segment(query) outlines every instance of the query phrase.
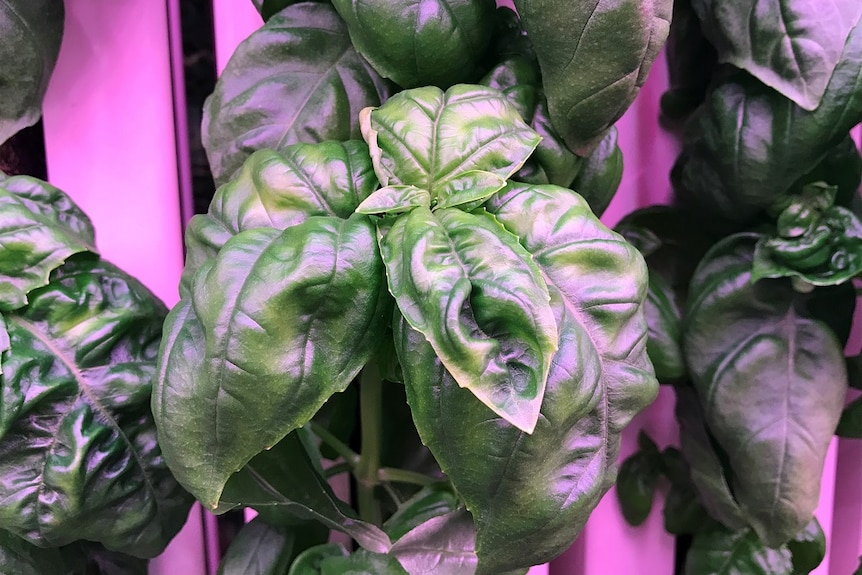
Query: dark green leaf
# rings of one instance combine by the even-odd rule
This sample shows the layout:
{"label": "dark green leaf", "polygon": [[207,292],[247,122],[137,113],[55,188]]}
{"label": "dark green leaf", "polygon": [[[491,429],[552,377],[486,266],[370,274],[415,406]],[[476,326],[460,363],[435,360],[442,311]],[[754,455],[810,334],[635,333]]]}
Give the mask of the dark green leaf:
{"label": "dark green leaf", "polygon": [[835,433],[840,437],[853,438],[862,438],[862,398],[858,398],[844,408]]}
{"label": "dark green leaf", "polygon": [[515,236],[507,231],[493,218],[484,213],[469,214],[456,209],[441,209],[433,213],[426,208],[417,208],[398,219],[380,242],[381,252],[386,266],[390,289],[410,326],[423,333],[458,384],[469,390],[494,412],[520,429],[532,432],[538,418],[551,358],[556,350],[557,329],[546,286],[540,272]]}
{"label": "dark green leaf", "polygon": [[514,177],[518,181],[539,184],[552,184],[569,187],[580,169],[582,160],[568,149],[562,139],[551,124],[547,108],[547,101],[543,92],[538,64],[533,55],[517,54],[502,61],[489,71],[480,83],[501,91],[517,110],[526,123],[542,137],[534,153]]}
{"label": "dark green leaf", "polygon": [[0,530],[0,573],[12,575],[70,575],[70,566],[67,562],[62,550],[58,548],[50,548],[46,549],[38,547],[6,531]]}
{"label": "dark green leaf", "polygon": [[267,148],[278,150],[297,142],[315,143],[330,140],[342,141],[359,138],[358,114],[363,107],[379,105],[388,96],[388,88],[375,72],[352,48],[345,25],[328,3],[305,2],[291,6],[275,15],[237,48],[204,108],[203,142],[216,183],[221,184],[230,179],[253,151]]}
{"label": "dark green leaf", "polygon": [[86,251],[95,252],[93,228],[87,216],[61,191],[45,182],[26,176],[6,178],[0,185],[0,279],[0,310],[6,311],[22,307],[27,303],[27,293],[48,283],[49,274],[61,265],[71,255]]}
{"label": "dark green leaf", "polygon": [[726,468],[731,488],[746,521],[767,545],[778,546],[792,537],[809,522],[819,497],[820,477],[825,456],[843,407],[848,382],[841,345],[829,327],[809,315],[804,296],[796,293],[785,279],[752,283],[751,270],[754,247],[760,236],[740,233],[721,242],[705,257],[692,280],[683,338],[687,363],[697,395],[702,403],[706,426],[727,456]]}
{"label": "dark green leaf", "polygon": [[268,21],[273,16],[287,7],[304,1],[325,1],[323,0],[251,0],[255,7],[261,14],[264,21]]}
{"label": "dark green leaf", "polygon": [[849,206],[856,195],[862,181],[862,157],[852,137],[848,134],[842,141],[829,150],[827,154],[813,169],[803,176],[793,185],[793,189],[803,189],[805,185],[817,182],[822,182],[837,188],[836,205]]}
{"label": "dark green leaf", "polygon": [[186,234],[186,263],[181,282],[181,292],[189,289],[191,280],[200,265],[217,254],[230,237],[244,230],[267,227],[282,230],[301,223],[313,216],[331,216],[347,219],[360,203],[379,187],[366,147],[363,141],[348,141],[290,145],[279,152],[264,150],[253,153],[244,164],[241,171],[228,183],[218,188],[206,214],[194,216],[189,223]]}
{"label": "dark green leaf", "polygon": [[552,361],[540,417],[530,436],[498,417],[490,416],[484,405],[455,383],[423,336],[400,321],[396,323],[396,342],[416,427],[473,515],[477,526],[478,575],[501,573],[547,561],[567,549],[615,477],[620,430],[655,397],[657,386],[645,354],[646,327],[640,306],[646,294],[646,270],[640,254],[597,220],[581,197],[563,188],[513,185],[487,202],[489,208],[508,230],[522,238],[551,287],[552,305],[559,328],[559,348]]}
{"label": "dark green leaf", "polygon": [[188,294],[167,318],[153,405],[164,456],[179,481],[207,506],[215,507],[227,479],[258,453],[273,446],[289,432],[305,424],[332,394],[344,390],[370,357],[382,336],[390,304],[373,227],[364,215],[345,220],[332,217],[314,217],[281,232],[269,228],[248,230],[229,239],[216,258],[206,261],[195,275]]}
{"label": "dark green leaf", "polygon": [[622,153],[618,145],[618,135],[615,127],[611,127],[600,141],[595,149],[586,159],[577,176],[571,184],[571,188],[579,193],[586,199],[594,213],[598,216],[602,215],[615,195],[621,181],[623,169],[623,160]]}
{"label": "dark green leaf", "polygon": [[341,544],[329,543],[310,548],[299,555],[294,562],[289,570],[288,575],[321,575],[321,566],[324,560],[331,557],[345,557],[350,554]]}
{"label": "dark green leaf", "polygon": [[807,575],[822,563],[826,553],[826,540],[825,535],[817,519],[813,518],[802,531],[787,543],[787,547],[792,552],[793,575]]}
{"label": "dark green leaf", "polygon": [[675,302],[673,291],[659,274],[651,274],[649,278],[649,288],[647,300],[644,307],[648,327],[649,339],[647,345],[647,351],[659,381],[675,381],[685,376],[686,368],[681,345],[681,313]]}
{"label": "dark green leaf", "polygon": [[661,460],[657,452],[650,452],[642,450],[627,458],[620,467],[616,485],[616,493],[623,516],[628,523],[635,526],[640,525],[647,519],[651,510],[656,486],[661,473]]}
{"label": "dark green leaf", "polygon": [[[358,408],[358,394],[356,386],[349,386],[344,392],[333,394],[315,415],[312,420],[322,425],[333,435],[345,444],[349,443],[355,427]],[[320,443],[321,456],[331,460],[336,460],[339,456],[332,447],[324,443]]]}
{"label": "dark green leaf", "polygon": [[264,521],[271,525],[295,526],[298,519],[319,521],[327,527],[346,533],[367,549],[377,552],[387,552],[391,545],[387,535],[377,527],[358,519],[355,512],[346,504],[338,499],[309,456],[307,449],[298,431],[287,436],[274,447],[257,455],[226,483],[218,511],[223,512],[240,506],[251,507],[258,511]]}
{"label": "dark green leaf", "polygon": [[692,5],[703,24],[703,31],[717,49],[719,60],[745,70],[806,110],[815,110],[819,104],[841,55],[846,39],[862,14],[862,5],[856,0],[832,0],[825,2],[811,3],[782,0],[763,2],[756,0],[746,0],[729,3],[713,0],[694,0]]}
{"label": "dark green leaf", "polygon": [[663,512],[664,527],[667,532],[676,536],[697,533],[712,522],[699,500],[697,492],[693,484],[689,483],[676,483],[672,484],[666,496]]}
{"label": "dark green leaf", "polygon": [[853,575],[862,575],[862,558],[860,558],[860,562],[859,566]]}
{"label": "dark green leaf", "polygon": [[[304,525],[290,528],[282,526],[272,526],[265,523],[262,517],[257,517],[241,529],[231,543],[219,566],[218,575],[282,575],[286,573],[294,558],[305,549],[326,542],[326,532],[321,533],[322,537],[315,537],[314,528]],[[310,531],[312,537],[308,537]]]}
{"label": "dark green leaf", "polygon": [[108,548],[146,558],[160,553],[185,521],[191,501],[172,478],[156,442],[156,431],[150,412],[150,395],[165,308],[144,286],[116,268],[92,257],[72,260],[54,272],[50,285],[31,292],[29,306],[4,316],[12,348],[5,355],[3,367],[0,456],[0,526],[41,546],[59,546],[81,539],[100,542]]}
{"label": "dark green leaf", "polygon": [[571,150],[587,156],[629,106],[646,80],[650,68],[668,36],[673,0],[591,0],[587,2],[572,2],[568,0],[514,0],[539,60],[551,120]]}
{"label": "dark green leaf", "polygon": [[691,5],[691,0],[676,0],[673,5],[672,21],[665,51],[667,60],[669,89],[661,98],[660,104],[662,115],[672,120],[679,120],[685,118],[703,102],[717,62],[717,56],[714,48],[703,35],[699,20]]}
{"label": "dark green leaf", "polygon": [[793,568],[790,551],[785,546],[775,549],[765,546],[751,530],[730,531],[718,525],[711,530],[696,534],[686,560],[685,575],[793,575]]}
{"label": "dark green leaf", "polygon": [[491,40],[495,4],[493,0],[433,0],[420,2],[383,0],[333,0],[333,4],[347,24],[353,44],[357,50],[383,77],[391,79],[405,89],[431,85],[446,88],[456,83],[475,81],[480,63]]}
{"label": "dark green leaf", "polygon": [[[483,183],[482,193],[475,193],[471,199],[484,199],[502,187],[507,179],[520,168],[539,143],[540,137],[522,121],[517,111],[498,90],[482,86],[457,85],[444,92],[434,86],[405,91],[394,96],[380,108],[363,111],[360,120],[363,135],[370,148],[375,171],[383,187],[397,184],[412,185],[430,192],[433,205],[453,206],[464,202],[455,202],[450,198],[463,191],[465,177],[476,171],[487,172],[501,179]],[[472,185],[474,179],[468,178],[467,183]]]}
{"label": "dark green leaf", "polygon": [[320,575],[413,575],[406,572],[397,559],[391,556],[373,553],[364,550],[360,550],[347,557],[333,555],[325,558],[321,561]]}
{"label": "dark green leaf", "polygon": [[477,563],[475,551],[475,530],[471,516],[464,508],[440,516],[434,517],[417,526],[398,540],[392,547],[390,554],[395,557],[410,575],[459,575],[474,574]]}
{"label": "dark green leaf", "polygon": [[148,575],[148,561],[144,559],[133,557],[117,551],[110,551],[106,549],[94,546],[83,545],[87,564],[84,575]]}
{"label": "dark green leaf", "polygon": [[41,115],[41,105],[58,56],[63,35],[64,19],[64,0],[0,0],[0,60],[4,63],[0,71],[0,145],[24,127],[34,125]]}
{"label": "dark green leaf", "polygon": [[761,210],[784,202],[784,195],[798,179],[813,169],[837,145],[845,139],[850,129],[862,120],[862,26],[856,26],[851,33],[819,107],[810,113],[742,71],[730,75],[718,83],[703,105],[692,117],[687,126],[683,155],[675,168],[675,187],[683,200],[695,203],[704,210],[732,221],[748,221]]}
{"label": "dark green leaf", "polygon": [[[404,502],[390,518],[384,523],[384,529],[393,541],[397,541],[408,532],[431,518],[444,515],[455,510],[459,503],[459,498],[448,484],[442,482],[425,487],[410,499]],[[472,530],[472,520],[470,524]]]}

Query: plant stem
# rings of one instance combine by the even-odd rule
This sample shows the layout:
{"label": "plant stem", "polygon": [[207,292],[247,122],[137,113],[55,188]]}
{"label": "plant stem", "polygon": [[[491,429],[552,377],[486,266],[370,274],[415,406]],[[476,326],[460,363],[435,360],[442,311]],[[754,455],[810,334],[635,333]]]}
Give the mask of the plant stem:
{"label": "plant stem", "polygon": [[357,481],[357,500],[360,517],[364,520],[379,526],[382,522],[381,509],[375,497],[375,489],[378,484],[378,471],[380,464],[382,437],[382,383],[377,362],[373,359],[363,368],[360,381],[361,454],[354,473]]}
{"label": "plant stem", "polygon": [[344,443],[336,437],[323,426],[316,422],[311,421],[308,423],[310,431],[322,441],[332,448],[338,455],[342,457],[351,468],[357,466],[361,457],[352,450]]}
{"label": "plant stem", "polygon": [[386,482],[404,483],[425,486],[440,482],[440,480],[421,473],[402,469],[390,468],[381,468],[378,472],[378,480]]}
{"label": "plant stem", "polygon": [[352,470],[353,466],[347,462],[343,461],[335,464],[329,467],[324,470],[324,474],[327,479]]}

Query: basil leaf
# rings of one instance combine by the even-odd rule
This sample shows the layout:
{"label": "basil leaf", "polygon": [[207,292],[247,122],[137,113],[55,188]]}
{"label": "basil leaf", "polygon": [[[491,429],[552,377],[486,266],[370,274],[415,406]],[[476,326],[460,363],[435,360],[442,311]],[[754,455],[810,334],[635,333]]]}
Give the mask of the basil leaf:
{"label": "basil leaf", "polygon": [[704,104],[692,117],[687,126],[683,153],[675,168],[675,189],[682,200],[695,203],[705,211],[714,213],[734,222],[751,220],[760,211],[785,201],[784,196],[797,180],[811,170],[837,145],[845,139],[850,129],[862,120],[862,26],[857,25],[851,32],[822,100],[816,110],[808,112],[743,72],[731,74],[716,85]]}
{"label": "basil leaf", "polygon": [[107,549],[84,545],[84,551],[86,554],[86,567],[84,571],[84,575],[148,575],[148,560],[130,556],[120,552],[105,550]]}
{"label": "basil leaf", "polygon": [[571,188],[585,198],[597,216],[601,216],[607,208],[616,193],[622,178],[623,166],[623,160],[622,153],[618,145],[618,134],[616,128],[612,126],[587,158],[577,176],[571,184]]}
{"label": "basil leaf", "polygon": [[278,150],[297,142],[313,143],[328,140],[342,141],[359,138],[358,113],[363,107],[378,105],[388,96],[388,87],[352,47],[344,24],[330,4],[303,2],[289,7],[275,15],[237,48],[204,107],[203,142],[216,183],[221,184],[230,179],[253,151],[266,148]]}
{"label": "basil leaf", "polygon": [[364,550],[360,550],[347,557],[333,555],[322,560],[320,566],[320,575],[409,575],[395,558],[388,555],[370,553]]}
{"label": "basil leaf", "polygon": [[405,89],[429,85],[445,88],[457,83],[475,80],[477,72],[490,41],[495,4],[493,0],[434,0],[422,2],[382,0],[333,0],[333,5],[347,24],[351,40],[359,53],[385,78],[389,78]]}
{"label": "basil leaf", "polygon": [[516,0],[515,4],[538,57],[552,123],[561,134],[569,148],[580,155],[588,155],[600,142],[608,129],[620,118],[635,98],[668,35],[673,4],[672,0],[592,0],[588,2],[571,2],[567,0]]}
{"label": "basil leaf", "polygon": [[[377,552],[387,552],[392,544],[387,535],[376,526],[359,520],[353,510],[345,503],[337,498],[314,461],[310,458],[308,447],[298,430],[283,439],[271,449],[258,454],[226,483],[217,512],[222,513],[237,507],[253,507],[267,524],[279,526],[295,527],[303,520],[314,520],[321,523],[326,527],[346,533],[367,549]],[[303,526],[303,530],[311,529],[312,535],[316,533],[313,527]]]}
{"label": "basil leaf", "polygon": [[695,389],[703,405],[706,425],[726,454],[731,489],[746,520],[767,546],[778,546],[792,537],[810,520],[818,500],[821,472],[826,453],[844,404],[847,379],[842,347],[829,327],[807,314],[804,299],[784,281],[752,282],[751,269],[754,248],[758,235],[740,234],[723,240],[705,257],[692,280],[683,333],[685,355]]}
{"label": "basil leaf", "polygon": [[456,209],[441,209],[434,213],[426,208],[419,207],[396,221],[380,241],[381,253],[386,266],[389,286],[401,312],[410,325],[423,333],[458,384],[469,390],[495,413],[529,434],[536,425],[551,359],[556,350],[557,328],[548,300],[548,292],[540,273],[516,238],[487,215],[466,213]]}
{"label": "basil leaf", "polygon": [[185,521],[191,501],[170,475],[160,452],[150,411],[151,385],[165,308],[145,287],[115,267],[94,258],[73,259],[54,272],[48,286],[31,291],[29,306],[4,316],[11,347],[4,355],[2,385],[3,407],[0,423],[0,476],[12,479],[0,483],[0,526],[39,546],[61,546],[80,539],[100,542],[109,549],[147,558],[160,553]]}
{"label": "basil leaf", "polygon": [[186,292],[197,269],[206,261],[215,256],[229,238],[244,230],[269,227],[281,230],[301,223],[313,216],[332,216],[347,219],[360,203],[378,187],[366,146],[363,141],[349,141],[290,145],[279,152],[264,150],[253,153],[233,180],[218,188],[206,214],[192,217],[186,231],[186,263],[181,282],[181,294]]}
{"label": "basil leaf", "polygon": [[58,56],[63,35],[64,19],[64,0],[0,0],[0,61],[5,62],[0,72],[0,144],[25,127],[35,124],[41,116],[41,105]]}
{"label": "basil leaf", "polygon": [[475,572],[477,561],[475,550],[475,531],[472,518],[466,510],[462,509],[429,519],[402,536],[393,546],[390,552],[410,575],[461,575]]}
{"label": "basil leaf", "polygon": [[378,109],[364,110],[360,117],[363,136],[370,148],[375,171],[383,187],[396,184],[412,185],[430,192],[433,204],[458,205],[449,199],[464,185],[460,181],[467,173],[476,171],[487,172],[502,179],[486,187],[477,198],[483,199],[501,188],[505,181],[520,168],[539,143],[540,137],[524,123],[515,109],[499,91],[481,86],[457,85],[444,92],[434,86],[400,92]]}
{"label": "basil leaf", "polygon": [[626,521],[633,526],[641,525],[649,516],[652,506],[655,490],[662,471],[662,462],[660,454],[652,440],[641,430],[639,437],[639,442],[646,445],[637,452],[625,460],[620,467],[616,483],[616,492],[622,513]]}
{"label": "basil leaf", "polygon": [[[457,509],[460,499],[447,483],[440,482],[423,488],[410,499],[399,506],[395,513],[384,523],[384,529],[393,541],[398,541],[404,535],[431,518],[444,515]],[[472,520],[470,526],[472,531]]]}
{"label": "basil leaf", "polygon": [[668,78],[669,90],[663,94],[660,103],[662,115],[671,120],[680,120],[685,118],[703,102],[717,62],[715,48],[707,41],[702,32],[700,22],[691,5],[692,0],[679,0],[674,2],[670,30],[665,51],[668,69]]}
{"label": "basil leaf", "polygon": [[454,382],[424,337],[401,320],[396,321],[395,341],[404,374],[408,398],[417,429],[473,515],[477,531],[478,574],[495,574],[548,561],[569,547],[592,510],[615,479],[620,432],[634,414],[650,403],[658,390],[645,354],[646,328],[641,309],[646,287],[646,268],[637,252],[597,220],[581,197],[562,188],[513,184],[489,200],[487,207],[507,229],[518,236],[541,269],[550,289],[551,303],[559,331],[558,349],[553,358],[538,423],[529,435],[500,418],[490,417],[484,405]]}
{"label": "basil leaf", "polygon": [[320,575],[322,562],[329,557],[337,557],[348,556],[349,552],[340,544],[330,543],[313,547],[305,551],[296,558],[287,575]]}
{"label": "basil leaf", "polygon": [[293,430],[305,424],[332,394],[344,390],[369,358],[381,339],[390,302],[383,283],[383,266],[377,251],[374,228],[363,215],[344,220],[331,217],[314,217],[281,232],[267,228],[244,231],[230,239],[215,258],[202,265],[194,277],[189,294],[167,317],[153,406],[164,456],[179,480],[197,499],[214,508],[227,479],[259,452],[269,448]]}
{"label": "basil leaf", "polygon": [[821,564],[826,554],[826,540],[825,535],[817,519],[813,518],[801,531],[787,543],[787,547],[792,553],[793,575],[807,575]]}
{"label": "basil leaf", "polygon": [[569,150],[551,123],[548,112],[546,99],[542,88],[540,71],[535,56],[518,54],[502,61],[489,71],[480,83],[501,91],[529,126],[539,134],[542,138],[533,154],[515,176],[516,180],[530,183],[559,185],[565,187],[570,186],[581,167],[582,160]]}
{"label": "basil leaf", "polygon": [[280,11],[294,4],[305,1],[323,1],[321,0],[252,0],[252,3],[261,15],[264,21],[267,21]]}
{"label": "basil leaf", "polygon": [[862,398],[857,398],[844,409],[835,432],[839,437],[852,438],[862,438]]}
{"label": "basil leaf", "polygon": [[785,547],[774,549],[763,544],[752,530],[730,531],[722,527],[716,527],[708,531],[696,534],[686,560],[685,575],[735,575],[741,573],[753,575],[793,575],[793,567],[790,551]]}
{"label": "basil leaf", "polygon": [[0,572],[18,575],[67,575],[71,572],[62,549],[56,548],[44,548],[38,547],[4,530],[0,530]]}
{"label": "basil leaf", "polygon": [[829,151],[826,156],[810,171],[799,179],[791,188],[802,190],[809,184],[820,182],[837,188],[835,204],[843,206],[849,206],[857,195],[857,191],[862,183],[862,157],[852,137],[848,135]]}
{"label": "basil leaf", "polygon": [[326,532],[316,533],[305,526],[291,528],[267,525],[259,516],[249,523],[243,526],[232,541],[218,568],[217,575],[282,575],[287,572],[294,558],[305,549],[326,542]]}
{"label": "basil leaf", "polygon": [[747,0],[730,4],[713,0],[695,0],[692,5],[703,25],[704,32],[718,50],[719,61],[742,68],[805,110],[814,111],[820,103],[848,36],[862,15],[862,5],[854,0],[834,0],[813,4],[783,0],[763,3],[756,0]]}
{"label": "basil leaf", "polygon": [[681,312],[676,304],[673,292],[671,288],[659,274],[650,274],[648,294],[644,309],[647,320],[649,338],[647,345],[647,351],[659,381],[671,382],[683,378],[686,374],[686,368],[681,345]]}
{"label": "basil leaf", "polygon": [[0,289],[0,310],[7,311],[27,305],[27,294],[32,290],[47,284],[51,272],[62,265],[69,256],[86,251],[95,252],[93,228],[88,218],[63,192],[47,183],[27,176],[16,176],[0,181]]}

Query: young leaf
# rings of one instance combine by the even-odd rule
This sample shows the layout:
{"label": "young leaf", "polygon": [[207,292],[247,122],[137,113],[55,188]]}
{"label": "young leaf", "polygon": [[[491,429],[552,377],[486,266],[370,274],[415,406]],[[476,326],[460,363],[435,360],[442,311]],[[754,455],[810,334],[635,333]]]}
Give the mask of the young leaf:
{"label": "young leaf", "polygon": [[417,429],[473,515],[477,531],[478,575],[497,574],[545,562],[567,549],[615,477],[620,432],[630,419],[653,400],[658,389],[645,354],[646,330],[641,308],[646,288],[646,270],[641,256],[619,236],[602,226],[579,196],[563,188],[510,184],[486,204],[504,226],[520,238],[539,266],[549,285],[559,336],[558,350],[553,358],[538,423],[530,436],[499,417],[491,417],[483,404],[456,384],[423,336],[401,321],[396,321],[396,344]]}
{"label": "young leaf", "polygon": [[346,533],[368,550],[383,553],[387,552],[391,546],[390,538],[376,526],[359,520],[347,504],[338,499],[311,459],[299,433],[295,432],[287,436],[271,449],[261,452],[227,481],[218,511],[223,512],[241,506],[252,507],[260,513],[262,519],[271,525],[296,526],[298,519],[309,519],[318,521],[328,528]]}
{"label": "young leaf", "polygon": [[835,433],[840,437],[851,438],[862,438],[862,398],[858,398],[844,408]]}
{"label": "young leaf", "polygon": [[282,575],[286,573],[294,558],[303,550],[318,544],[325,543],[326,533],[321,533],[322,537],[307,537],[309,531],[313,534],[314,530],[310,530],[304,525],[292,528],[267,525],[261,517],[257,517],[241,529],[231,543],[219,566],[217,575]]}
{"label": "young leaf", "polygon": [[686,560],[685,575],[734,575],[743,573],[747,575],[794,575],[790,551],[784,546],[774,549],[763,544],[752,530],[730,531],[723,527],[717,526],[710,530],[696,534]]}
{"label": "young leaf", "polygon": [[[393,541],[397,541],[405,534],[429,519],[455,511],[459,503],[459,499],[457,495],[447,483],[441,482],[423,488],[410,499],[399,506],[397,510],[384,524],[384,529]],[[470,526],[472,531],[472,520]]]}
{"label": "young leaf", "polygon": [[646,80],[650,68],[666,40],[669,30],[673,1],[669,0],[591,0],[587,2],[572,2],[568,0],[514,0],[538,58],[552,122],[563,137],[569,148],[580,155],[588,155],[599,143],[607,131],[625,112]]}
{"label": "young leaf", "polygon": [[389,78],[405,89],[430,85],[446,88],[455,83],[474,81],[490,40],[495,4],[493,0],[435,0],[420,2],[393,2],[389,0],[333,0],[333,5],[347,24],[351,40],[359,53],[385,78]]}
{"label": "young leaf", "polygon": [[390,552],[410,575],[461,575],[475,572],[477,561],[475,550],[475,530],[472,518],[464,508],[431,518],[417,526],[399,539],[393,546]]}
{"label": "young leaf", "polygon": [[[481,86],[457,85],[444,92],[435,87],[408,90],[395,95],[380,108],[364,110],[360,117],[363,136],[370,147],[374,168],[382,185],[402,184],[415,186],[430,192],[433,204],[455,205],[449,198],[464,186],[459,182],[467,172],[487,172],[505,180],[520,168],[539,143],[540,136],[526,125],[516,110],[498,90]],[[483,187],[485,198],[501,188],[497,185]]]}
{"label": "young leaf", "polygon": [[792,553],[793,575],[806,575],[819,566],[825,557],[826,551],[826,540],[825,535],[817,519],[814,518],[792,539],[787,543],[787,547]]}
{"label": "young leaf", "polygon": [[342,141],[359,138],[358,113],[363,107],[379,105],[388,95],[388,87],[352,47],[345,25],[328,3],[303,2],[289,7],[275,15],[262,27],[241,44],[231,58],[204,109],[203,142],[216,183],[221,184],[229,180],[253,151],[267,148],[278,150],[297,142],[311,143],[332,140]]}
{"label": "young leaf", "polygon": [[748,524],[767,545],[776,546],[786,542],[809,522],[818,500],[822,465],[845,401],[847,379],[842,347],[829,327],[808,315],[803,298],[785,281],[752,282],[751,271],[754,247],[759,238],[756,234],[739,234],[722,241],[704,258],[693,278],[683,332],[684,348],[694,387],[703,406],[706,425],[727,456],[730,487]]}
{"label": "young leaf", "polygon": [[163,460],[150,411],[150,394],[165,307],[141,284],[109,264],[90,258],[74,259],[54,272],[50,285],[31,292],[29,306],[4,316],[12,348],[4,356],[2,385],[4,401],[0,431],[0,476],[16,479],[0,483],[0,526],[40,546],[59,546],[81,539],[101,542],[106,548],[146,558],[159,554],[184,523],[191,501],[172,477]]}
{"label": "young leaf", "polygon": [[380,241],[381,253],[386,266],[389,286],[401,312],[412,327],[423,333],[458,384],[469,390],[493,411],[520,429],[530,433],[536,425],[551,359],[556,349],[557,329],[544,280],[529,255],[513,236],[487,215],[466,213],[456,209],[441,209],[435,212],[419,207],[396,221]]}
{"label": "young leaf", "polygon": [[61,265],[71,255],[87,251],[95,252],[93,228],[88,218],[62,191],[42,181],[26,176],[16,176],[0,181],[0,289],[0,310],[5,311],[16,309],[26,305],[28,292],[48,283],[50,273]]}
{"label": "young leaf", "polygon": [[0,71],[0,144],[25,127],[35,124],[41,115],[42,101],[47,90],[49,81],[58,57],[63,34],[64,20],[64,0],[0,0],[0,60],[4,63]]}
{"label": "young leaf", "polygon": [[345,557],[350,554],[341,544],[331,543],[320,545],[310,548],[299,555],[293,563],[287,575],[322,575],[321,569],[323,561],[330,557]]}
{"label": "young leaf", "polygon": [[703,25],[704,32],[718,50],[719,61],[742,68],[804,109],[811,111],[817,108],[839,59],[847,37],[862,15],[862,4],[855,0],[832,0],[828,2],[809,3],[790,0],[775,0],[767,2],[756,0],[745,0],[730,4],[714,0],[694,0],[692,5]]}
{"label": "young leaf", "polygon": [[166,325],[153,406],[165,459],[180,482],[207,506],[215,507],[227,479],[260,451],[269,448],[293,430],[305,424],[332,394],[344,390],[370,357],[382,336],[390,300],[385,290],[383,265],[378,254],[374,228],[364,215],[345,220],[332,217],[314,217],[281,232],[268,228],[243,231],[229,240],[216,257],[204,263],[194,277],[188,296],[170,313]]}
{"label": "young leaf", "polygon": [[650,444],[625,460],[620,467],[616,484],[616,493],[624,518],[629,524],[634,526],[641,525],[647,518],[651,510],[656,486],[662,471],[662,462],[661,457],[654,443],[641,431],[640,438],[645,438]]}
{"label": "young leaf", "polygon": [[431,197],[429,191],[410,185],[395,185],[382,187],[364,200],[356,209],[356,213],[369,214],[400,213],[411,210],[415,207],[431,208]]}
{"label": "young leaf", "polygon": [[262,150],[251,155],[235,178],[218,188],[206,214],[193,216],[186,231],[186,263],[181,282],[181,293],[188,290],[193,276],[202,263],[214,257],[230,237],[244,230],[269,227],[281,230],[301,223],[313,216],[331,216],[347,219],[361,202],[367,198],[378,186],[365,142],[355,140],[344,142],[324,142],[316,144],[292,144],[280,151]]}

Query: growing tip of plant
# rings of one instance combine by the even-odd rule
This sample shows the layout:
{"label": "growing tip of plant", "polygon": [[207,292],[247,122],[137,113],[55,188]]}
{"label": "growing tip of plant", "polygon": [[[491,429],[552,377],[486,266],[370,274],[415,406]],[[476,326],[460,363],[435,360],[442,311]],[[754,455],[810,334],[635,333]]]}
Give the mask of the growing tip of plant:
{"label": "growing tip of plant", "polygon": [[382,151],[378,145],[378,132],[371,126],[372,116],[372,112],[378,108],[375,107],[366,107],[361,110],[359,114],[359,119],[360,131],[369,148],[369,154],[371,158],[373,168],[381,186],[385,187],[389,185],[389,178],[379,167],[382,156]]}

